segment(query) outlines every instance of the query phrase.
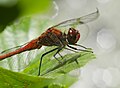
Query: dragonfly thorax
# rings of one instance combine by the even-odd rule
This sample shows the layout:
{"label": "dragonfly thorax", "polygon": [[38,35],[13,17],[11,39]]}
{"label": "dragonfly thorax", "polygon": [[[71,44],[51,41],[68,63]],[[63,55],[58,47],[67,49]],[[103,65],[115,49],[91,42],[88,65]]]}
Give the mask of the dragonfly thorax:
{"label": "dragonfly thorax", "polygon": [[77,43],[78,39],[79,41],[80,35],[79,31],[73,28],[69,28],[67,36],[67,40],[69,44],[73,44]]}

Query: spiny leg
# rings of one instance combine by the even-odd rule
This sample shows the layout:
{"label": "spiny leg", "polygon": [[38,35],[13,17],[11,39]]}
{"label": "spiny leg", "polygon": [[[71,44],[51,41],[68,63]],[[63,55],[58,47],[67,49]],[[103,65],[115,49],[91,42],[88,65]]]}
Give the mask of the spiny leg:
{"label": "spiny leg", "polygon": [[63,59],[63,57],[58,51],[59,56]]}
{"label": "spiny leg", "polygon": [[59,47],[55,48],[43,54],[42,55],[40,59],[39,69],[38,74],[39,77],[40,73],[42,62],[43,57],[49,53],[54,51],[58,49],[58,48]]}
{"label": "spiny leg", "polygon": [[89,52],[93,53],[93,52],[88,50],[78,49],[69,45],[67,45],[68,47],[73,49],[76,50],[87,52]]}
{"label": "spiny leg", "polygon": [[[78,53],[78,52],[68,48],[64,48],[71,51],[72,51],[76,53]],[[79,64],[76,58],[75,61],[78,65]]]}
{"label": "spiny leg", "polygon": [[64,47],[66,48],[65,49],[72,51],[76,53],[78,53],[78,52],[69,48]]}
{"label": "spiny leg", "polygon": [[82,45],[78,44],[74,44],[75,46],[79,46],[85,49],[89,49],[88,48]]}
{"label": "spiny leg", "polygon": [[54,55],[54,58],[61,63],[61,62],[56,56],[58,53],[62,59],[63,58],[59,53],[63,48],[64,47],[60,47],[60,49],[59,47],[57,51]]}

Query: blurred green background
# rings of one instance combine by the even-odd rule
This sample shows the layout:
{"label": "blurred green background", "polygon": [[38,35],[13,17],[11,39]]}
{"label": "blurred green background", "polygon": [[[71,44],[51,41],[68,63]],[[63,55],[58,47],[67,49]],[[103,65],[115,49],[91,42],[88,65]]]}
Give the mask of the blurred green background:
{"label": "blurred green background", "polygon": [[6,26],[10,24],[15,20],[23,16],[28,16],[28,15],[30,16],[35,14],[44,13],[48,11],[50,6],[51,6],[51,0],[0,0],[0,32],[2,32],[5,28]]}

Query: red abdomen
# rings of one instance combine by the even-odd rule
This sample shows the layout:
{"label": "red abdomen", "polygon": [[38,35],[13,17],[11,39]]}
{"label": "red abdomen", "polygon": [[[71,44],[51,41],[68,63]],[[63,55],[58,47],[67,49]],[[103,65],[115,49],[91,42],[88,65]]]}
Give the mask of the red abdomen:
{"label": "red abdomen", "polygon": [[41,46],[37,44],[38,39],[35,39],[33,40],[24,46],[20,48],[18,48],[18,49],[8,53],[0,55],[0,60],[2,60],[6,58],[20,53],[31,50],[35,49],[39,49]]}

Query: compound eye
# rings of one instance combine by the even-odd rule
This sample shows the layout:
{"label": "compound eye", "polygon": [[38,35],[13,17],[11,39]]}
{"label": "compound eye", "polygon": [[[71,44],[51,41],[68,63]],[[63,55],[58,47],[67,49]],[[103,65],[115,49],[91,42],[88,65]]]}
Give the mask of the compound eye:
{"label": "compound eye", "polygon": [[73,31],[70,27],[68,34],[69,33],[70,36],[73,36]]}
{"label": "compound eye", "polygon": [[78,41],[80,37],[80,33],[75,29],[73,28],[69,28],[68,35],[67,34],[67,39],[70,44],[74,44]]}

